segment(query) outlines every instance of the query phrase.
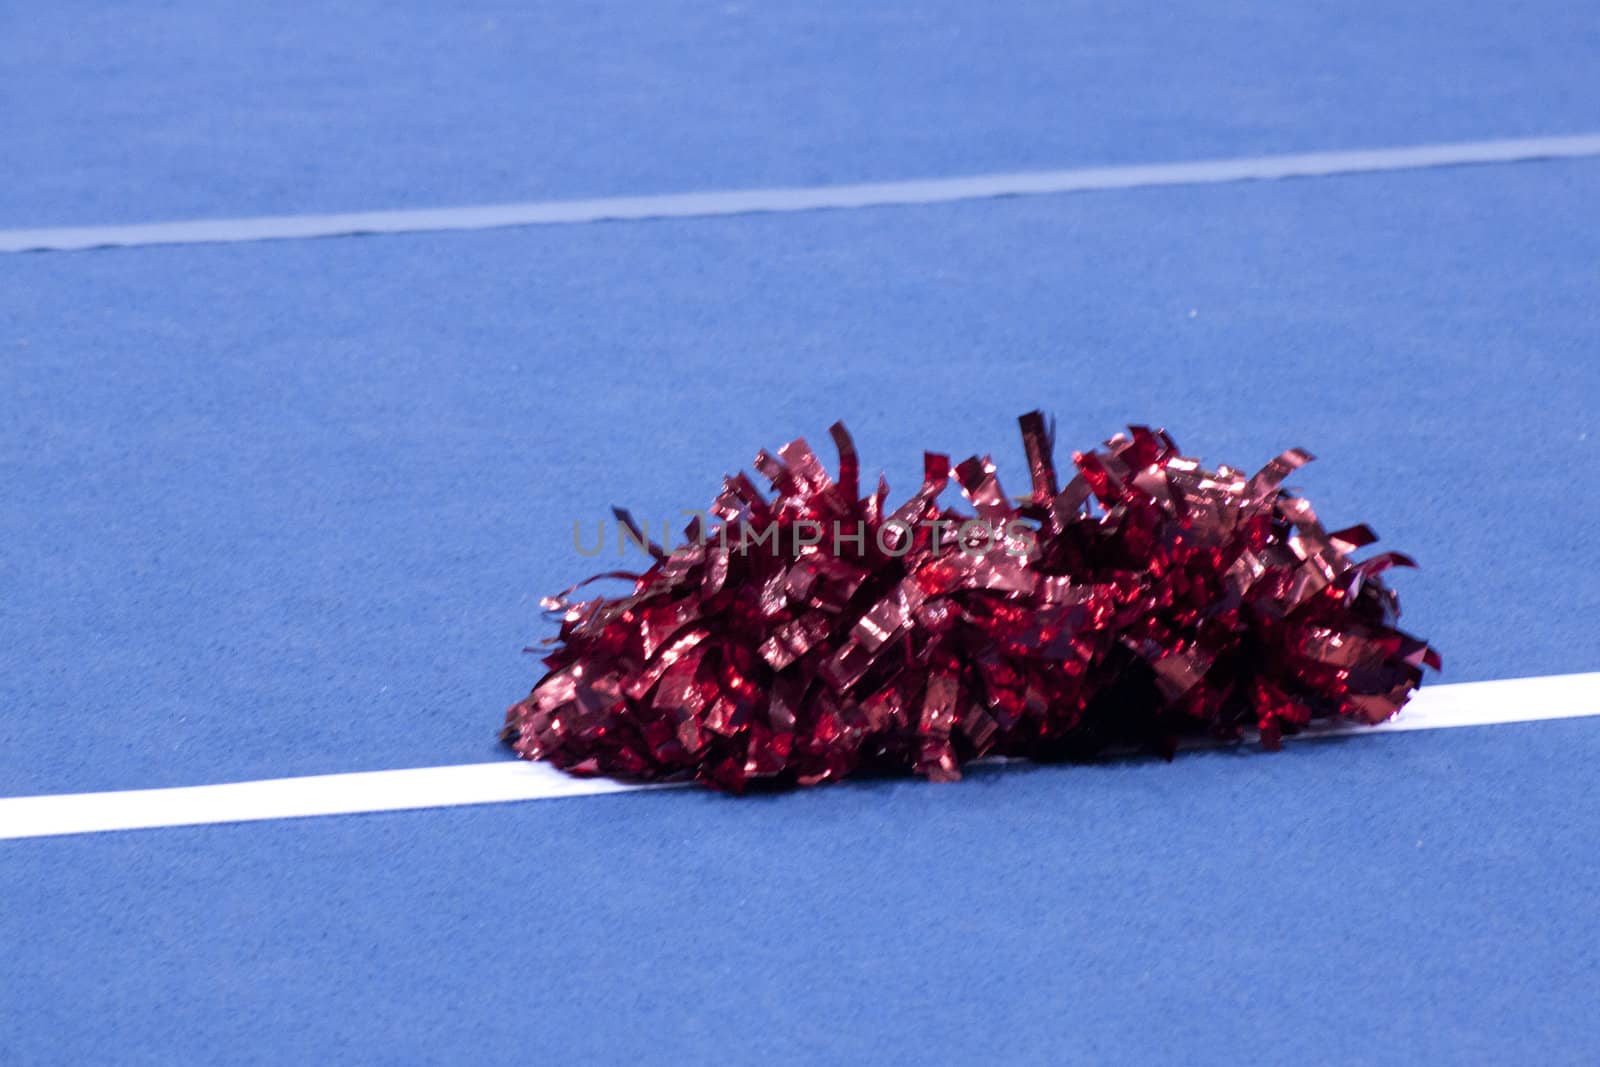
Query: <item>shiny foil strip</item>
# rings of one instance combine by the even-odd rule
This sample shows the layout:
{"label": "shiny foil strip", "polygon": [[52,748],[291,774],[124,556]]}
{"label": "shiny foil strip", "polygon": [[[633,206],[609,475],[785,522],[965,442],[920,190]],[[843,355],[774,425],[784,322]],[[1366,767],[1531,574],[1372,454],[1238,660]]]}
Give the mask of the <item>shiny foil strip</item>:
{"label": "shiny foil strip", "polygon": [[[611,573],[633,584],[627,595],[577,600],[570,591],[544,603],[562,619],[542,680],[508,712],[502,738],[523,758],[547,760],[572,773],[642,780],[693,779],[734,793],[760,786],[816,785],[858,772],[912,772],[937,780],[958,779],[963,763],[989,754],[1059,761],[1134,746],[1170,756],[1187,735],[1236,739],[1253,730],[1267,749],[1314,720],[1339,718],[1372,725],[1393,716],[1440,658],[1425,642],[1398,629],[1399,602],[1380,575],[1413,562],[1398,552],[1351,558],[1377,538],[1365,525],[1327,532],[1309,503],[1282,485],[1311,455],[1290,449],[1253,475],[1182,456],[1168,434],[1137,425],[1091,452],[1073,453],[1071,480],[1059,488],[1051,429],[1037,411],[1020,419],[1032,485],[1027,497],[1005,495],[989,459],[926,455],[924,483],[908,501],[890,509],[886,483],[862,497],[856,451],[842,424],[830,429],[841,461],[834,479],[802,439],[755,459],[774,496],[761,493],[745,474],[728,478],[710,510],[671,552],[650,542],[623,512],[617,515],[649,554],[644,573]],[[953,480],[972,510],[943,509],[939,498]]]}

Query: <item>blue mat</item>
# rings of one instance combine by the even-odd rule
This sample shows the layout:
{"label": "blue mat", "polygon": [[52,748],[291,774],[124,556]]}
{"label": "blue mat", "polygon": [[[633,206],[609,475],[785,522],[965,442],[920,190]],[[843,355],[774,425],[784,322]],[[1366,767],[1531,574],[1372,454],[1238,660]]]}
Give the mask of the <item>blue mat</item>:
{"label": "blue mat", "polygon": [[[1366,521],[1424,568],[1398,577],[1410,626],[1444,650],[1448,682],[1600,669],[1600,610],[1594,160],[825,213],[0,258],[0,797],[494,760],[500,715],[536,678],[537,598],[597,569],[572,543],[614,503],[675,525],[759,448],[848,422],[868,468],[910,492],[925,448],[993,452],[1013,490],[1027,483],[1014,417],[1037,406],[1056,413],[1062,450],[1094,443],[1130,421],[1164,423],[1191,454],[1250,467],[1296,444],[1322,457],[1295,479],[1332,523]],[[1366,738],[1073,768],[992,768],[951,787],[890,780],[736,802],[697,790],[0,844],[0,1063],[820,1061],[943,1062],[1594,1062],[1599,1055],[1597,719]],[[833,182],[1579,132],[1595,126],[1600,16],[1575,4],[1350,6],[1324,12],[1240,2],[1133,10],[1074,5],[481,5],[398,17],[388,5],[224,11],[190,1],[134,8],[32,5],[0,11],[0,127],[0,226],[39,226]]]}
{"label": "blue mat", "polygon": [[1298,443],[1324,457],[1297,478],[1333,522],[1367,520],[1426,569],[1399,577],[1412,624],[1445,651],[1450,681],[1600,667],[1588,620],[1600,609],[1591,471],[1600,437],[1590,433],[1600,370],[1585,354],[1592,337],[1586,230],[1594,165],[1578,163],[800,216],[0,259],[0,288],[13,295],[0,388],[26,399],[2,431],[10,507],[0,520],[13,590],[0,610],[0,701],[14,709],[0,763],[7,794],[161,785],[490,759],[499,712],[531,685],[538,664],[516,650],[544,632],[536,600],[598,569],[572,543],[619,502],[658,522],[709,502],[721,473],[800,433],[824,447],[835,417],[855,427],[866,463],[909,494],[925,447],[994,452],[1013,488],[1027,484],[1014,416],[1039,405],[1057,412],[1063,449],[1094,443],[1129,421],[1164,422],[1190,451],[1247,466]]}
{"label": "blue mat", "polygon": [[1590,1062],[1599,1048],[1592,1008],[1597,958],[1593,898],[1600,839],[1590,794],[1600,735],[1592,722],[1560,722],[1304,744],[1277,755],[1214,753],[1089,768],[1006,769],[943,788],[916,782],[862,784],[747,801],[689,792],[15,843],[8,847],[0,939],[7,947],[1,1050],[10,1062],[673,1062],[716,1057],[746,1062],[1523,1062]]}
{"label": "blue mat", "polygon": [[1591,6],[1550,0],[1504,5],[1364,0],[1316,9],[1261,0],[1191,0],[1178,4],[899,2],[864,4],[833,0],[788,5],[689,0],[656,3],[395,5],[391,3],[228,5],[182,0],[154,5],[18,4],[0,14],[0,83],[13,87],[0,111],[0,138],[8,157],[0,176],[0,226],[80,225],[210,216],[431,206],[504,200],[841,182],[1582,132],[1594,127],[1600,92],[1600,18]]}

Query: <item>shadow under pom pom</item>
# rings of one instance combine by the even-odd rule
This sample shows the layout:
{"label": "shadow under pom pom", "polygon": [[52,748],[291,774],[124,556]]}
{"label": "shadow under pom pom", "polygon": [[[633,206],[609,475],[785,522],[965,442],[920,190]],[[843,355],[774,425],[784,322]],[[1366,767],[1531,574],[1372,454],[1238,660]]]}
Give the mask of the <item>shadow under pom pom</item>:
{"label": "shadow under pom pom", "polygon": [[[762,786],[813,785],[852,774],[912,771],[933,779],[958,779],[963,763],[986,755],[1075,760],[1131,744],[1170,756],[1184,736],[1236,738],[1253,728],[1267,748],[1314,720],[1338,718],[1372,725],[1393,716],[1440,658],[1426,643],[1397,629],[1398,601],[1380,574],[1413,562],[1396,552],[1354,561],[1350,555],[1377,539],[1365,525],[1326,532],[1308,502],[1281,487],[1285,478],[1313,457],[1294,449],[1251,476],[1182,456],[1167,433],[1137,425],[1096,451],[1072,454],[1076,475],[1058,489],[1052,431],[1037,411],[1019,420],[1033,483],[1030,496],[1013,501],[1003,493],[987,456],[951,466],[947,456],[926,454],[924,483],[909,500],[890,511],[886,482],[862,498],[857,455],[842,424],[830,429],[841,460],[834,480],[802,439],[755,460],[777,496],[770,500],[743,474],[726,479],[706,524],[697,520],[672,552],[650,544],[653,564],[633,581],[630,595],[577,601],[570,591],[544,603],[563,617],[544,675],[527,698],[509,709],[502,737],[523,758],[547,760],[572,773],[647,780],[695,779],[735,793]],[[940,508],[939,497],[953,476],[974,512]]]}

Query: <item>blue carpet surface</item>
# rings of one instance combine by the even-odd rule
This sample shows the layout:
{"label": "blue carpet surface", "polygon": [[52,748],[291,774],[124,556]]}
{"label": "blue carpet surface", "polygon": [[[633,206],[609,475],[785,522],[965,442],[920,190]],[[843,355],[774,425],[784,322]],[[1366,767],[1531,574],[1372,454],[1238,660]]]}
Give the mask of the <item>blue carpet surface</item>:
{"label": "blue carpet surface", "polygon": [[[1600,363],[1594,241],[1598,161],[860,211],[0,259],[0,797],[492,760],[500,714],[536,678],[537,599],[598,568],[572,542],[617,503],[674,526],[759,448],[849,422],[866,464],[910,492],[923,448],[993,452],[1009,485],[1027,483],[1014,417],[1037,406],[1056,413],[1062,450],[1095,442],[1130,421],[1164,423],[1192,454],[1249,467],[1300,444],[1323,458],[1295,478],[1333,523],[1368,521],[1425,569],[1398,577],[1410,625],[1444,650],[1447,682],[1599,669]],[[739,802],[694,791],[0,843],[0,1063],[407,1062],[1594,1062],[1599,1059],[1600,813],[1592,790],[1600,720],[1571,720],[1072,767],[988,769],[953,787],[889,780]],[[1600,128],[1600,12],[1582,4],[1089,4],[461,4],[399,15],[392,6],[0,3],[0,228],[824,183],[1585,132]]]}
{"label": "blue carpet surface", "polygon": [[0,392],[19,399],[0,426],[0,569],[0,706],[26,710],[0,719],[0,793],[13,794],[164,785],[491,759],[501,710],[532,685],[538,664],[518,649],[546,632],[536,600],[602,568],[573,545],[616,502],[657,523],[708,503],[721,473],[800,433],[823,447],[835,417],[854,427],[868,470],[883,465],[900,493],[915,487],[922,448],[993,452],[1014,488],[1027,482],[1014,416],[1037,406],[1056,412],[1063,450],[1094,443],[1131,420],[1165,424],[1192,453],[1248,467],[1299,444],[1324,457],[1296,479],[1335,523],[1365,520],[1425,568],[1399,577],[1411,625],[1444,649],[1448,681],[1597,669],[1595,638],[1600,369],[1592,359],[1593,162],[797,216],[0,259]]}
{"label": "blue carpet surface", "polygon": [[0,226],[78,225],[264,213],[363,210],[521,199],[838,182],[1584,132],[1600,126],[1600,7],[1554,0],[1509,4],[1359,2],[1317,6],[1257,0],[1188,0],[1175,4],[905,2],[768,4],[729,0],[581,4],[468,2],[411,10],[387,3],[232,5],[183,0],[135,5],[0,3]]}
{"label": "blue carpet surface", "polygon": [[10,1063],[389,1062],[584,1063],[724,1061],[828,1063],[1593,1063],[1600,1050],[1594,991],[1600,961],[1592,889],[1600,873],[1600,820],[1592,789],[1600,729],[1572,721],[1300,744],[1280,754],[1210,753],[1085,768],[1005,769],[952,786],[883,782],[741,801],[691,791],[456,810],[13,843],[5,848],[0,1058]]}

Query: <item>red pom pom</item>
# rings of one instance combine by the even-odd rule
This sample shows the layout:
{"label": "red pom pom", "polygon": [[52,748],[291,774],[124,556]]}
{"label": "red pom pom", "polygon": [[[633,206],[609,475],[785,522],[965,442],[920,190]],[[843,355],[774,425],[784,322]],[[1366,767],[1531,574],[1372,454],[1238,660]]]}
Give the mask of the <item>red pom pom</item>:
{"label": "red pom pom", "polygon": [[[1097,451],[1072,455],[1077,474],[1058,490],[1049,428],[1032,412],[1020,420],[1033,482],[1030,498],[1015,504],[1001,491],[990,459],[925,456],[925,483],[911,499],[890,511],[885,483],[861,498],[856,453],[842,425],[832,427],[841,469],[833,481],[802,439],[755,461],[778,495],[770,501],[743,475],[728,479],[711,510],[717,524],[695,523],[670,555],[652,544],[653,566],[633,579],[633,592],[618,599],[546,600],[565,615],[543,678],[508,714],[502,737],[524,758],[548,760],[573,773],[650,780],[693,778],[737,793],[757,783],[814,785],[862,770],[910,770],[934,779],[957,779],[961,763],[987,755],[1083,759],[1111,746],[1141,746],[1170,755],[1182,737],[1202,734],[1231,739],[1254,727],[1267,747],[1318,718],[1377,723],[1395,714],[1439,657],[1426,643],[1395,628],[1399,603],[1379,575],[1411,560],[1392,552],[1356,562],[1349,555],[1376,539],[1364,525],[1327,533],[1307,502],[1280,487],[1311,456],[1291,449],[1251,477],[1182,457],[1167,433],[1136,426]],[[942,510],[937,501],[952,473],[976,514]]]}

